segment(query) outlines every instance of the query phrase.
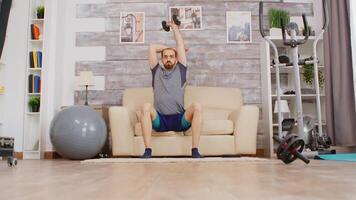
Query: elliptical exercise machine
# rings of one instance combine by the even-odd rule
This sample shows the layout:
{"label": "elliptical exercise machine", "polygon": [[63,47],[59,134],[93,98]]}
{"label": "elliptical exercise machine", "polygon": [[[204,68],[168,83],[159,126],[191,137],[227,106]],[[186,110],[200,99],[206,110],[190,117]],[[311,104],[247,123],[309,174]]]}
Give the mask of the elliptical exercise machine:
{"label": "elliptical exercise machine", "polygon": [[[286,164],[288,164],[299,158],[307,164],[310,162],[303,152],[305,145],[305,141],[308,136],[314,144],[306,144],[313,150],[318,150],[321,142],[323,147],[328,147],[324,144],[330,143],[330,139],[324,135],[322,131],[320,97],[318,70],[318,61],[316,49],[318,41],[320,40],[328,24],[327,8],[326,1],[323,0],[323,10],[324,22],[322,30],[316,38],[313,44],[313,57],[300,61],[298,57],[298,46],[304,44],[308,41],[309,35],[308,23],[305,14],[302,15],[304,28],[305,31],[303,39],[297,39],[298,25],[291,23],[288,26],[288,34],[290,35],[290,39],[286,39],[286,31],[285,24],[282,18],[281,19],[283,42],[284,45],[291,48],[292,56],[292,64],[294,72],[295,86],[295,94],[297,110],[297,119],[298,135],[294,134],[289,134],[285,136],[282,135],[281,105],[280,82],[280,67],[287,67],[287,63],[280,63],[276,44],[266,35],[263,26],[263,6],[264,2],[260,2],[259,7],[259,14],[260,32],[263,38],[269,43],[273,50],[275,58],[272,67],[275,68],[276,73],[277,95],[278,117],[278,136],[273,136],[274,140],[279,143],[279,147],[277,149],[277,158],[282,160]],[[307,133],[303,130],[305,129],[302,108],[301,88],[299,64],[314,64],[314,86],[316,90],[316,105],[318,125],[318,130],[310,131]],[[313,134],[309,136],[305,134]]]}

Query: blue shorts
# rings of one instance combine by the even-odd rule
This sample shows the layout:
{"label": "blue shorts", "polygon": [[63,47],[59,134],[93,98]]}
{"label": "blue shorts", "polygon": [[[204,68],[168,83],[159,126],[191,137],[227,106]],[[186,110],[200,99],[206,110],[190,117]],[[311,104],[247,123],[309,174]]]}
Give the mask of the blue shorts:
{"label": "blue shorts", "polygon": [[157,112],[155,113],[157,113],[155,118],[152,123],[152,127],[156,132],[160,132],[173,131],[179,132],[188,130],[191,126],[191,122],[188,121],[183,113],[171,115],[163,115]]}

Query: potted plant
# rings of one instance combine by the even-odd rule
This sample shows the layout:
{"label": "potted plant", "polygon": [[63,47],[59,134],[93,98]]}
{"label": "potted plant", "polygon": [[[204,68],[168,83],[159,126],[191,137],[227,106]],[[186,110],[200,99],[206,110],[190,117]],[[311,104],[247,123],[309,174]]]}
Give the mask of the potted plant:
{"label": "potted plant", "polygon": [[44,6],[38,6],[36,9],[37,14],[37,18],[39,19],[43,19],[44,17],[44,13],[45,9]]}
{"label": "potted plant", "polygon": [[270,9],[268,13],[269,17],[269,24],[270,32],[270,36],[281,36],[282,33],[281,28],[281,17],[283,20],[286,27],[290,22],[290,16],[289,12],[279,9]]}
{"label": "potted plant", "polygon": [[[312,86],[314,81],[314,77],[313,64],[305,64],[302,69],[303,71],[303,79],[306,84]],[[324,76],[321,70],[318,70],[319,87],[322,88],[323,88],[325,80]]]}
{"label": "potted plant", "polygon": [[39,112],[40,106],[40,97],[31,97],[28,102],[29,108],[31,113],[32,112]]}

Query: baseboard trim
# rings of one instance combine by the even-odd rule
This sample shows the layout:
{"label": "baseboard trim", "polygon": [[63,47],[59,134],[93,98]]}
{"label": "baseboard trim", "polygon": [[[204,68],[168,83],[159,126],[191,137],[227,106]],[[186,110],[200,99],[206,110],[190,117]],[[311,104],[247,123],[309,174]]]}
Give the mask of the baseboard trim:
{"label": "baseboard trim", "polygon": [[63,157],[61,156],[55,151],[47,151],[45,152],[44,153],[44,159],[46,160],[55,159],[59,159]]}
{"label": "baseboard trim", "polygon": [[15,158],[19,159],[17,160],[22,160],[23,158],[23,152],[15,152]]}
{"label": "baseboard trim", "polygon": [[264,153],[264,149],[256,149],[256,157],[265,157]]}
{"label": "baseboard trim", "polygon": [[[55,151],[47,151],[45,152],[44,153],[44,159],[47,160],[55,159],[59,159],[63,158],[62,156]],[[257,149],[255,155],[251,155],[251,156],[258,157],[265,157],[264,153],[264,149]],[[15,152],[15,157],[20,160],[24,159],[23,158],[23,152]]]}

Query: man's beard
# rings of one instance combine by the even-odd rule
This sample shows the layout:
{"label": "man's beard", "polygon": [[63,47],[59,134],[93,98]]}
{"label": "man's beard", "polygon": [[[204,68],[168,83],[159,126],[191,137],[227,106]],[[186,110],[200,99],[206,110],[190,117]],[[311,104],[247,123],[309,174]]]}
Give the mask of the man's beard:
{"label": "man's beard", "polygon": [[173,68],[174,64],[170,62],[166,62],[164,65],[165,68],[170,70],[171,69]]}

